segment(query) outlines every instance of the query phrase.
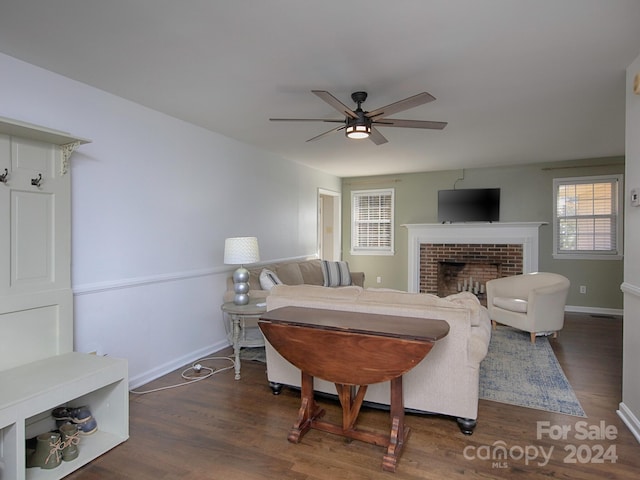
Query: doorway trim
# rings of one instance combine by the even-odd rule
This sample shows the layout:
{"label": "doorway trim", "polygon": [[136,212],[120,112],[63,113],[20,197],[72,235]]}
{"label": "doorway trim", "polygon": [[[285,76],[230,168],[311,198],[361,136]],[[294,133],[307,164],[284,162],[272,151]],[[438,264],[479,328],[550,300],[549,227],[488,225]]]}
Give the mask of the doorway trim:
{"label": "doorway trim", "polygon": [[325,260],[337,261],[341,259],[341,193],[322,188],[318,188],[318,193],[317,206],[318,210],[317,235],[317,247],[318,257]]}

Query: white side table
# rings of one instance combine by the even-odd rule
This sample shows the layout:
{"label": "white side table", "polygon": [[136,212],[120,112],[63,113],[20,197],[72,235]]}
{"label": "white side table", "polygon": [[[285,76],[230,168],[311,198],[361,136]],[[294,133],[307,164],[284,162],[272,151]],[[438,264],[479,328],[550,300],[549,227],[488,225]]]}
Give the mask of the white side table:
{"label": "white side table", "polygon": [[251,348],[264,346],[264,338],[257,324],[257,320],[266,312],[266,299],[252,299],[248,305],[237,305],[232,302],[224,303],[221,308],[223,312],[229,316],[229,327],[227,331],[229,339],[233,346],[235,359],[235,380],[241,379],[240,372],[241,367],[240,360],[240,351],[242,347],[247,347]]}

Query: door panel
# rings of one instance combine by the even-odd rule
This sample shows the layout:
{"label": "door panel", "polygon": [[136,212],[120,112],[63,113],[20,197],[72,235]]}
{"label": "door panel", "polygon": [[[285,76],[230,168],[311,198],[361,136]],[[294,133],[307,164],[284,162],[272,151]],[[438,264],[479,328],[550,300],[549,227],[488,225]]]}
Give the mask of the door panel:
{"label": "door panel", "polygon": [[0,329],[2,333],[0,337],[0,364],[3,368],[11,368],[29,362],[47,358],[60,353],[57,342],[52,342],[58,335],[62,320],[59,305],[52,305],[4,314],[0,314]]}
{"label": "door panel", "polygon": [[24,172],[28,174],[41,174],[44,178],[53,178],[57,173],[54,169],[56,152],[57,148],[51,144],[23,139],[17,139],[14,137],[11,143],[12,149],[12,172]]}
{"label": "door panel", "polygon": [[54,263],[54,231],[52,223],[54,217],[53,200],[53,194],[49,193],[16,191],[12,191],[11,200],[11,265],[10,288],[31,287],[39,289],[51,287],[55,280],[52,271]]}

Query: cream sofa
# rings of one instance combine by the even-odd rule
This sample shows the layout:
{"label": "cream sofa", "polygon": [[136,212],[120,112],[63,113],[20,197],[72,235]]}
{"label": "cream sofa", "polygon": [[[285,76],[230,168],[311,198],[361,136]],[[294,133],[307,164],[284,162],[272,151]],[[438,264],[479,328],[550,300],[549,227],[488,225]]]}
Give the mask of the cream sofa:
{"label": "cream sofa", "polygon": [[[304,284],[322,286],[324,282],[320,259],[306,259],[304,260],[285,261],[246,267],[250,273],[250,290],[249,294],[251,299],[264,299],[269,295],[269,291],[262,289],[260,282],[260,274],[263,269],[268,269],[274,272],[283,283],[287,285],[300,285]],[[233,280],[230,275],[227,279],[227,288],[224,294],[224,302],[232,302],[234,297]],[[363,288],[365,277],[363,272],[350,272],[352,284]]]}
{"label": "cream sofa", "polygon": [[[425,359],[403,377],[404,403],[407,410],[450,416],[456,418],[463,433],[471,434],[477,423],[479,383],[479,367],[487,352],[491,334],[491,326],[487,311],[471,293],[466,292],[443,298],[428,294],[415,294],[383,289],[366,289],[356,286],[333,288],[307,285],[297,286],[277,285],[267,298],[267,311],[287,306],[329,309],[446,320],[450,326],[449,334],[436,343]],[[282,385],[300,387],[301,372],[281,356],[267,341],[266,346],[267,375],[274,394],[278,394]],[[389,381],[369,386],[364,401],[373,404],[389,405],[390,399]],[[332,394],[336,394],[335,386],[329,382],[316,378],[314,387],[316,391]]]}

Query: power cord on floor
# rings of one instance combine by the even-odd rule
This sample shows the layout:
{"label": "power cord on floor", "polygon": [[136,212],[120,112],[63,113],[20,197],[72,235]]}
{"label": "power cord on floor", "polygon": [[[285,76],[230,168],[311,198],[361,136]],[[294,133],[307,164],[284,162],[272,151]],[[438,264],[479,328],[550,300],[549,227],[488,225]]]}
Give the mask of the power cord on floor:
{"label": "power cord on floor", "polygon": [[[201,381],[228,370],[235,368],[235,360],[230,357],[205,357],[193,363],[192,366],[186,369],[181,373],[181,377],[186,380],[185,382],[178,384],[171,385],[143,391],[135,390],[129,390],[130,393],[141,395],[160,391],[184,386]],[[201,362],[209,361],[212,360],[226,360],[232,363],[230,366],[217,369],[212,367],[204,366]],[[192,372],[198,375],[192,375],[191,372]]]}

